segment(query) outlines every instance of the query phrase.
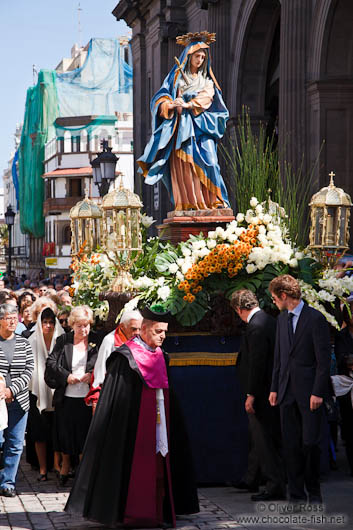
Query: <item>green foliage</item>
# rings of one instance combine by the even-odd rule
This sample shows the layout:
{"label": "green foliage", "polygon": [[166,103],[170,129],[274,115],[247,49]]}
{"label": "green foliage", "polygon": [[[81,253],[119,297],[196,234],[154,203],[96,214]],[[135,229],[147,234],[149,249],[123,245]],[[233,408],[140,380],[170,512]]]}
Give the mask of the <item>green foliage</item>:
{"label": "green foliage", "polygon": [[288,237],[297,247],[306,247],[309,223],[308,206],[310,198],[312,178],[318,159],[307,176],[303,172],[303,160],[300,167],[296,172],[285,160],[280,167],[278,149],[274,147],[273,138],[267,138],[264,125],[260,123],[258,135],[253,132],[248,108],[243,107],[241,115],[238,120],[238,125],[233,134],[228,135],[228,142],[220,149],[227,164],[232,182],[231,186],[236,200],[237,211],[245,212],[248,208],[251,197],[256,197],[260,203],[265,201],[270,194],[272,199],[285,209],[287,217],[285,222],[288,230]]}

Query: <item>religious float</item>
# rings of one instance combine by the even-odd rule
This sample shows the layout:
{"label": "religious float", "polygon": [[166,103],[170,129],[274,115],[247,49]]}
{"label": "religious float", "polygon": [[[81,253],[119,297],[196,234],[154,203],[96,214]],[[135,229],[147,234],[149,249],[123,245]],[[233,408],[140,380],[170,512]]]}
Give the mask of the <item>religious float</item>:
{"label": "religious float", "polygon": [[[273,313],[277,312],[268,290],[269,283],[276,276],[289,273],[299,279],[305,301],[323,313],[332,327],[340,329],[340,306],[353,289],[353,278],[346,276],[338,277],[335,266],[348,248],[351,198],[334,184],[332,172],[330,184],[313,196],[310,203],[311,215],[310,245],[304,248],[296,243],[301,224],[293,231],[293,219],[301,207],[307,219],[306,205],[295,178],[293,191],[288,187],[290,172],[286,176],[286,188],[290,207],[286,213],[282,199],[286,193],[266,194],[266,188],[283,183],[272,143],[251,142],[250,126],[245,134],[240,133],[244,145],[234,147],[235,158],[229,157],[231,173],[245,167],[243,187],[235,198],[241,212],[234,216],[218,163],[217,146],[225,131],[229,113],[223,101],[220,87],[212,71],[209,49],[216,36],[205,31],[179,36],[176,42],[185,47],[151,102],[152,135],[138,163],[146,184],[155,185],[159,180],[167,187],[174,208],[158,228],[158,236],[148,238],[148,228],[155,221],[141,213],[142,203],[137,195],[121,187],[104,195],[100,207],[87,197],[72,209],[72,292],[75,304],[88,304],[108,332],[114,328],[121,312],[144,306],[159,305],[175,317],[163,346],[170,355],[171,378],[181,403],[189,430],[198,483],[234,482],[240,480],[247,466],[248,442],[247,418],[237,376],[236,364],[242,326],[228,302],[234,291],[245,287],[255,292],[262,308]],[[92,162],[93,171],[98,172],[97,181],[101,183],[107,171],[106,160]],[[260,180],[263,185],[258,197],[247,194],[253,183],[257,190]],[[251,145],[255,146],[256,156],[250,155],[248,164],[243,161]],[[115,176],[115,160],[110,173]],[[246,195],[250,204],[242,202]]]}
{"label": "religious float", "polygon": [[76,304],[88,304],[109,332],[114,327],[120,312],[147,305],[158,304],[176,317],[164,345],[171,358],[171,375],[188,423],[199,483],[213,483],[239,480],[246,467],[247,453],[247,421],[237,378],[236,362],[242,325],[229,305],[229,299],[235,290],[246,287],[257,293],[261,306],[272,313],[276,311],[268,291],[269,282],[278,275],[289,273],[300,280],[304,300],[323,313],[332,327],[339,329],[341,325],[339,307],[353,290],[353,278],[348,276],[338,277],[335,266],[348,248],[351,199],[343,190],[335,188],[332,174],[330,184],[314,195],[310,201],[311,217],[310,244],[306,249],[297,249],[288,236],[286,212],[270,199],[260,203],[254,196],[246,212],[237,214],[235,219],[224,227],[218,226],[204,234],[193,235],[175,245],[159,237],[147,237],[148,229],[154,220],[141,213],[142,204],[138,196],[121,187],[105,196],[100,207],[87,197],[71,210],[72,230],[72,293]]}

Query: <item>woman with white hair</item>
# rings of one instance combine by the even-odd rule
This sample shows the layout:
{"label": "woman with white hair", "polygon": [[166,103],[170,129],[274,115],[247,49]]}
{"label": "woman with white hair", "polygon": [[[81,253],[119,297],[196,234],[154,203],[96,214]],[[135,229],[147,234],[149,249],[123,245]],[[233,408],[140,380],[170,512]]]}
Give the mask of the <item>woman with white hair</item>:
{"label": "woman with white hair", "polygon": [[90,330],[93,319],[93,312],[87,305],[74,307],[69,316],[68,323],[73,331],[58,337],[54,348],[47,360],[45,374],[45,380],[48,386],[55,389],[53,401],[56,412],[56,418],[57,434],[63,457],[59,479],[60,485],[64,486],[67,481],[70,468],[70,456],[81,456],[91,419],[91,412],[85,404],[84,399],[88,391],[92,373],[98,352],[97,346],[98,338],[96,334]]}
{"label": "woman with white hair", "polygon": [[125,311],[122,315],[117,328],[107,335],[105,337],[99,349],[98,355],[92,375],[91,386],[89,392],[84,400],[88,406],[92,406],[92,413],[94,414],[99,397],[101,386],[105,378],[106,370],[106,363],[108,358],[113,351],[132,338],[140,333],[142,321],[142,316],[139,311],[135,310],[136,311]]}

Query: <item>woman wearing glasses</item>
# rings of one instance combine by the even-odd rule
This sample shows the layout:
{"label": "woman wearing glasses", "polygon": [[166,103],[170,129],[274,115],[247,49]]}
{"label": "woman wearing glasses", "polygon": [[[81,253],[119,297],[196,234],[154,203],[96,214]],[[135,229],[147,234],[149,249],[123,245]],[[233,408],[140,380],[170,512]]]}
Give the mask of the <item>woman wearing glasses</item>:
{"label": "woman wearing glasses", "polygon": [[92,373],[98,352],[97,335],[90,329],[93,322],[93,311],[87,306],[77,306],[71,310],[68,322],[73,331],[59,337],[53,350],[47,359],[45,375],[45,380],[48,386],[55,389],[53,402],[56,410],[56,420],[58,440],[63,454],[62,463],[59,480],[62,487],[67,483],[70,467],[70,456],[81,456],[92,416],[90,408],[86,406],[84,399],[88,392]]}
{"label": "woman wearing glasses", "polygon": [[5,385],[0,385],[0,398],[6,401],[8,416],[8,427],[2,431],[3,439],[3,467],[0,473],[0,496],[11,497],[16,496],[15,483],[17,472],[23,448],[24,437],[29,407],[29,397],[28,386],[33,370],[34,365],[32,349],[27,339],[15,334],[15,330],[18,323],[18,308],[10,304],[2,304],[0,308],[0,373],[5,379]]}

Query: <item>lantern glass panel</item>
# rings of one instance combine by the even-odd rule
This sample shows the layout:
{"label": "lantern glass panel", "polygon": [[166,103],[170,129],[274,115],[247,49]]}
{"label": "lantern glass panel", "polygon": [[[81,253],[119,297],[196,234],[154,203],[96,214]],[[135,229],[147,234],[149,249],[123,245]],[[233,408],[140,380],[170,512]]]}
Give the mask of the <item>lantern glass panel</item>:
{"label": "lantern glass panel", "polygon": [[125,249],[126,247],[127,235],[128,226],[127,228],[127,223],[126,212],[120,210],[117,214],[117,226],[116,226],[118,238],[117,237],[118,244],[118,248],[121,249]]}
{"label": "lantern glass panel", "polygon": [[326,238],[326,242],[328,246],[335,246],[336,244],[337,222],[337,208],[333,207],[327,207],[327,215]]}
{"label": "lantern glass panel", "polygon": [[323,207],[316,208],[315,217],[315,226],[314,241],[314,245],[321,245],[322,243],[323,227],[323,209]]}
{"label": "lantern glass panel", "polygon": [[110,181],[114,180],[115,176],[115,169],[116,163],[115,161],[113,162],[101,162],[100,164],[101,174],[101,178]]}
{"label": "lantern glass panel", "polygon": [[346,235],[347,214],[347,209],[343,207],[341,209],[340,217],[340,221],[339,242],[339,246],[345,247],[347,246]]}
{"label": "lantern glass panel", "polygon": [[74,238],[75,252],[78,252],[80,247],[79,223],[78,219],[75,219],[74,222],[74,231],[73,236]]}
{"label": "lantern glass panel", "polygon": [[139,228],[140,230],[139,221],[139,213],[137,209],[132,210],[131,221],[131,245],[133,249],[135,249],[139,248]]}
{"label": "lantern glass panel", "polygon": [[93,180],[96,185],[102,184],[101,183],[102,181],[102,177],[100,165],[98,165],[92,167],[93,175]]}

